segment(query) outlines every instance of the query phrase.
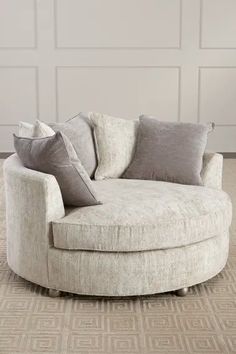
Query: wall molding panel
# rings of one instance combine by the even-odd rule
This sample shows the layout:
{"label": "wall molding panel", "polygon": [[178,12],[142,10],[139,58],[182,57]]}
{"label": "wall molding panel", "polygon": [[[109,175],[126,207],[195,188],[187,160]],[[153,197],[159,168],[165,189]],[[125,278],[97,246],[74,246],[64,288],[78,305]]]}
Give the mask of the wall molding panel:
{"label": "wall molding panel", "polygon": [[[67,0],[54,0],[55,45],[56,49],[161,49],[181,49],[182,7],[182,0],[149,0],[149,2],[142,0],[121,0],[117,1],[101,0],[96,4],[93,0]],[[89,37],[84,39],[84,31],[88,25],[90,29],[90,33]],[[80,21],[76,20],[78,12],[80,15]],[[146,16],[147,20],[145,23],[143,15]],[[168,22],[172,22],[172,26],[169,26]],[[153,41],[149,41],[153,35]],[[174,39],[169,38],[173,35]],[[143,44],[138,41],[142,40]],[[152,28],[155,24],[156,28]]]}
{"label": "wall molding panel", "polygon": [[205,67],[199,67],[198,79],[199,77],[198,86],[199,84],[198,95],[198,122],[203,123],[207,122],[207,117],[214,117],[214,121],[217,127],[236,127],[236,66],[203,66]]}
{"label": "wall molding panel", "polygon": [[[22,50],[37,49],[37,0],[21,0],[20,2],[17,0],[0,0],[0,50]],[[26,45],[27,39],[31,44]],[[23,44],[19,43],[23,40]]]}
{"label": "wall molding panel", "polygon": [[233,49],[236,50],[236,23],[235,19],[236,7],[236,2],[233,0],[200,0],[200,27],[199,44],[200,49],[224,49],[229,50]]}
{"label": "wall molding panel", "polygon": [[206,123],[212,121],[216,122],[216,129],[209,137],[209,149],[225,152],[236,152],[236,25],[235,17],[236,9],[236,0],[148,0],[60,0],[0,0],[0,152],[4,153],[13,151],[12,133],[16,132],[19,120],[33,122],[37,117],[46,122],[64,121],[80,111],[96,110],[130,119],[137,118],[139,114],[146,113],[155,115],[162,120]]}
{"label": "wall molding panel", "polygon": [[[78,103],[84,104],[83,110],[87,111],[89,110],[100,111],[129,118],[137,118],[140,113],[144,113],[155,114],[165,120],[180,120],[180,97],[181,93],[180,86],[181,68],[177,66],[61,66],[56,68],[56,92],[57,120],[61,121],[65,115],[70,116],[75,115],[78,110]],[[107,103],[107,98],[112,90],[113,95]],[[71,86],[72,92],[70,96],[66,95]],[[94,101],[90,103],[90,94],[94,97]],[[68,115],[68,107],[72,108]],[[86,81],[86,86],[80,83]],[[129,101],[133,103],[129,106]]]}

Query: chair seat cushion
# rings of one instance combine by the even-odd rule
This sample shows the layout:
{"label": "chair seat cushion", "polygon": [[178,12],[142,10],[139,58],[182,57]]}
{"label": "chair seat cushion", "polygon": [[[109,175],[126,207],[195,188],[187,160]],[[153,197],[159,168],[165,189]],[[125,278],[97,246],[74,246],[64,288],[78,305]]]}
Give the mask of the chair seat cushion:
{"label": "chair seat cushion", "polygon": [[112,179],[93,182],[103,204],[99,205],[79,208],[66,208],[66,216],[52,223],[54,247],[63,249],[114,252],[130,252],[147,250],[164,249],[184,246],[202,241],[215,236],[225,231],[229,227],[231,220],[231,203],[227,194],[222,191],[200,186],[183,185],[165,182],[141,180]]}

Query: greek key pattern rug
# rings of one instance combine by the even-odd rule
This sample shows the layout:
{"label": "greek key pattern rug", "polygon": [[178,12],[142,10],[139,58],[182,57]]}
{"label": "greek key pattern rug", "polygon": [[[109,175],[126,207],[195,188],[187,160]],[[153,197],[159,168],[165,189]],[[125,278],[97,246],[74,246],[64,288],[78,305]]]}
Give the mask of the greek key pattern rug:
{"label": "greek key pattern rug", "polygon": [[[22,279],[16,275],[9,269],[6,259],[4,194],[1,161],[0,166],[0,354],[52,353],[103,354],[178,354],[182,353],[197,354],[236,353],[236,218],[234,217],[231,233],[231,243],[229,260],[226,267],[218,276],[207,282],[191,288],[189,294],[183,298],[179,298],[170,293],[160,295],[120,299],[98,298],[67,295],[54,299],[48,297],[46,290]],[[236,160],[225,160],[224,169],[224,189],[229,193],[236,208]]]}

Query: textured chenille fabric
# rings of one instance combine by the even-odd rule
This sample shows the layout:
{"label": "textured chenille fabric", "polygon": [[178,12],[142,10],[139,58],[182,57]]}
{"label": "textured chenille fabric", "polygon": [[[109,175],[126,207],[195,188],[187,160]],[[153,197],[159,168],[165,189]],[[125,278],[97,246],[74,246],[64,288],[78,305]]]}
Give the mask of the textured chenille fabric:
{"label": "textured chenille fabric", "polygon": [[55,131],[61,131],[65,135],[66,135],[72,144],[82,164],[90,177],[93,178],[95,170],[97,166],[97,159],[95,149],[93,131],[92,125],[89,118],[89,114],[80,112],[77,116],[70,119],[64,123],[50,123],[51,128]]}
{"label": "textured chenille fabric", "polygon": [[98,166],[95,173],[95,179],[100,180],[110,178],[119,178],[124,172],[130,163],[132,159],[134,151],[136,140],[138,121],[119,118],[99,113],[90,113],[90,118],[94,125],[94,130],[96,145],[98,160]]}
{"label": "textured chenille fabric", "polygon": [[210,188],[218,189],[222,189],[222,182],[223,162],[223,155],[217,153],[209,152],[205,152],[203,158],[203,165],[201,173],[201,177],[203,182],[203,185]]}
{"label": "textured chenille fabric", "polygon": [[22,138],[14,135],[14,143],[16,151],[22,162],[25,167],[42,172],[53,175],[56,177],[62,193],[64,203],[68,205],[79,206],[86,206],[99,204],[91,181],[87,173],[80,162],[72,145],[66,136],[59,132],[58,132],[52,136],[44,138]]}
{"label": "textured chenille fabric", "polygon": [[[205,234],[205,238],[198,242],[191,243],[195,236],[201,221],[188,234],[189,244],[185,246],[134,252],[108,252],[77,250],[63,250],[55,247],[53,243],[52,222],[65,218],[65,211],[59,187],[54,176],[26,168],[22,164],[17,156],[13,155],[5,161],[4,168],[6,198],[7,260],[11,269],[22,277],[30,281],[46,287],[81,294],[117,296],[149,294],[169,291],[196,284],[205,281],[220,272],[225,265],[228,256],[229,242],[228,228],[224,231],[219,228],[214,236]],[[202,198],[191,195],[196,199],[192,200],[189,196],[189,205],[195,205],[195,220],[197,217],[197,211],[205,208]],[[213,198],[214,190],[206,189],[206,202],[205,206],[206,216],[214,208],[213,203],[209,207],[209,200]],[[216,213],[215,218],[222,208],[219,198],[225,203],[224,194],[215,189],[216,203],[215,207]],[[173,200],[178,195],[177,190],[168,193],[170,200],[165,199],[165,203],[169,205],[169,214],[174,207]],[[220,160],[216,159],[213,164],[209,163],[215,158],[210,156],[206,163],[209,167],[204,177],[218,168],[211,169],[214,164],[220,166]],[[120,217],[118,212],[116,220],[113,214],[113,223],[118,222]],[[130,193],[137,197],[138,190],[134,193],[130,184]],[[178,232],[171,234],[176,241],[178,238]],[[81,209],[97,208],[104,207],[99,205]],[[108,210],[107,219],[111,216],[113,210]],[[188,211],[186,205],[183,214],[183,219]],[[192,208],[188,215],[194,215],[194,209]],[[113,181],[97,181],[102,184]],[[185,188],[193,190],[191,186],[181,186]],[[134,221],[133,211],[129,219]],[[213,181],[214,177],[206,179]],[[166,188],[171,184],[165,183]],[[126,214],[127,221],[130,215]],[[126,183],[135,181],[122,181]],[[150,182],[159,184],[161,182]],[[204,187],[193,187],[200,189]],[[216,226],[218,221],[214,221]],[[141,218],[138,222],[142,222]]]}
{"label": "textured chenille fabric", "polygon": [[228,229],[232,215],[230,199],[226,193],[221,190],[196,186],[189,186],[173,183],[154,181],[113,179],[94,182],[98,195],[104,204],[98,207],[66,209],[66,216],[52,223],[53,231],[54,246],[58,248],[76,250],[86,250],[106,252],[129,252],[180,247],[202,241]]}
{"label": "textured chenille fabric", "polygon": [[202,169],[203,156],[207,142],[207,138],[209,130],[209,125],[187,123],[165,122],[161,122],[154,118],[149,118],[141,116],[138,131],[137,142],[134,157],[131,163],[125,172],[122,178],[135,179],[141,179],[165,181],[193,185],[202,185],[201,171]]}
{"label": "textured chenille fabric", "polygon": [[229,242],[229,234],[226,232],[200,242],[183,247],[170,248],[165,250],[155,250],[139,252],[102,252],[80,251],[72,251],[57,249],[53,247],[49,248],[48,255],[49,283],[51,288],[81,294],[107,296],[126,296],[152,294],[170,291],[194,285],[205,281],[211,278],[220,272],[224,267],[228,258]]}

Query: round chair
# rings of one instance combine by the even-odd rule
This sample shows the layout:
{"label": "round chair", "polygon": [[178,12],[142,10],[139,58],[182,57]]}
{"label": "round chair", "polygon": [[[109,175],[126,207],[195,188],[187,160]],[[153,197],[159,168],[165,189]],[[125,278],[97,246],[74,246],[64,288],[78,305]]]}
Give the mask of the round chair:
{"label": "round chair", "polygon": [[106,296],[126,296],[151,294],[172,291],[176,291],[177,295],[186,295],[188,287],[205,281],[214,276],[222,270],[227,261],[229,244],[229,228],[231,221],[231,203],[227,194],[221,190],[222,156],[214,153],[204,155],[202,175],[204,186],[191,186],[157,181],[114,179],[93,182],[103,204],[94,206],[79,208],[65,208],[57,182],[54,176],[34,171],[23,167],[17,156],[13,155],[5,161],[4,169],[6,193],[7,239],[7,254],[9,267],[21,277],[47,288],[51,296],[58,296],[61,291],[80,294]]}

